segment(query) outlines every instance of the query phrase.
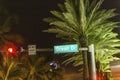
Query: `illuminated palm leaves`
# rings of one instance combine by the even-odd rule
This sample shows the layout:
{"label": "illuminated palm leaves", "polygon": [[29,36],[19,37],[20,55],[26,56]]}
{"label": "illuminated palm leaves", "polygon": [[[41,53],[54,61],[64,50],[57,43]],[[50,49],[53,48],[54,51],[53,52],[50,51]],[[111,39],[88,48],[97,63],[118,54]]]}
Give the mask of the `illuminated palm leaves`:
{"label": "illuminated palm leaves", "polygon": [[[74,42],[79,44],[82,42],[79,42],[79,38],[82,34],[88,40],[86,40],[88,47],[90,44],[94,44],[95,46],[96,58],[96,62],[100,62],[100,65],[98,66],[104,66],[103,72],[105,72],[105,67],[107,67],[106,71],[108,69],[110,69],[105,65],[110,61],[118,58],[112,56],[120,51],[116,48],[120,46],[120,41],[117,37],[117,33],[114,33],[113,30],[114,28],[118,27],[118,22],[116,22],[110,21],[110,19],[117,15],[114,11],[116,10],[114,9],[107,10],[103,9],[100,10],[101,5],[103,1],[104,0],[98,0],[100,1],[93,0],[90,4],[90,1],[88,0],[65,0],[65,1],[64,5],[60,4],[59,5],[61,12],[59,11],[51,11],[54,17],[46,18],[44,20],[49,23],[52,27],[47,30],[45,30],[45,32],[56,33],[56,36],[61,38],[64,39],[69,40],[67,41]],[[72,54],[73,56],[67,60],[66,59],[67,63],[72,62],[76,63],[73,65],[81,65],[82,63],[82,62],[78,60],[83,58],[81,57],[83,56],[79,56],[82,54]],[[103,65],[101,64],[104,63]],[[101,59],[102,58],[104,59]]]}

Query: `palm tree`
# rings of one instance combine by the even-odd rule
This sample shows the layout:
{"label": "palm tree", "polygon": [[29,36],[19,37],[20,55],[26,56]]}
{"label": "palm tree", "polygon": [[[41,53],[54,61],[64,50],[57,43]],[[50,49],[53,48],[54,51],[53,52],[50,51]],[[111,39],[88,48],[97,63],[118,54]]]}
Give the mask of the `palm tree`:
{"label": "palm tree", "polygon": [[50,68],[52,67],[48,64],[50,64],[50,60],[49,62],[44,56],[34,55],[30,55],[24,54],[21,56],[20,63],[21,61],[21,65],[20,65],[24,71],[24,73],[27,75],[23,75],[26,77],[23,79],[28,80],[61,80],[62,76],[61,72],[61,68],[57,67],[59,68],[57,69]]}
{"label": "palm tree", "polygon": [[[109,21],[111,20],[109,19],[117,15],[114,11],[116,10],[114,9],[107,10],[103,9],[100,10],[101,5],[103,1],[104,0],[100,0],[98,1],[94,0],[91,2],[88,0],[65,0],[65,1],[64,5],[60,4],[59,5],[61,11],[51,11],[51,12],[54,17],[45,18],[44,20],[49,23],[52,27],[47,30],[43,31],[45,32],[56,33],[56,37],[58,37],[67,40],[72,43],[76,43],[79,44],[79,47],[86,47],[90,45],[90,44],[94,44],[95,46],[95,50],[96,54],[101,54],[101,51],[109,55],[106,51],[107,50],[114,50],[112,51],[118,50],[116,47],[120,46],[119,42],[120,40],[115,36],[117,36],[116,33],[113,33],[112,30],[117,27],[118,22]],[[82,65],[80,64],[84,64],[84,80],[88,80],[89,75],[88,74],[88,61],[87,59],[89,55],[86,53],[80,51],[79,54],[72,54],[73,56],[67,60],[70,62],[74,62],[75,66]],[[112,57],[113,55],[109,56]],[[97,62],[97,57],[96,60]],[[78,61],[81,60],[83,61]]]}
{"label": "palm tree", "polygon": [[26,71],[26,75],[27,73],[26,77],[27,75],[26,80],[41,80],[39,79],[43,80],[47,80],[47,76],[46,73],[48,69],[49,71],[49,64],[47,64],[46,60],[45,62],[45,57],[38,57],[35,55],[30,55],[32,56],[28,55],[23,55],[21,58],[21,64],[22,62],[21,66],[23,66],[23,67]]}
{"label": "palm tree", "polygon": [[5,53],[1,53],[1,57],[0,68],[0,80],[23,80],[22,77],[23,73],[20,69],[19,64],[17,60],[18,59],[13,58],[9,56]]}

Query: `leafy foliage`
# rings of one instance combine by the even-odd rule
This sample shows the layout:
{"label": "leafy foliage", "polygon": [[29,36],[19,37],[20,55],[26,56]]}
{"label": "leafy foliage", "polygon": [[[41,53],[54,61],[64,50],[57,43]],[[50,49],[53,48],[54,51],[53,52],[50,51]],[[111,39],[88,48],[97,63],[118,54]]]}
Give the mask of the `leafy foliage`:
{"label": "leafy foliage", "polygon": [[3,53],[1,56],[0,69],[0,73],[1,75],[0,76],[1,80],[20,80],[22,78],[22,74],[24,73],[22,73],[18,64],[20,64],[15,60],[11,58],[13,57],[9,57],[7,54]]}
{"label": "leafy foliage", "polygon": [[48,64],[51,62],[47,61],[47,59],[45,57],[36,55],[30,55],[32,56],[28,55],[23,55],[21,58],[21,64],[22,62],[21,67],[22,68],[25,70],[22,72],[26,73],[25,78],[23,79],[30,80],[48,80],[52,79],[53,80],[57,80],[55,79],[60,80],[62,77],[61,72],[59,68],[57,69],[51,69],[50,65]]}

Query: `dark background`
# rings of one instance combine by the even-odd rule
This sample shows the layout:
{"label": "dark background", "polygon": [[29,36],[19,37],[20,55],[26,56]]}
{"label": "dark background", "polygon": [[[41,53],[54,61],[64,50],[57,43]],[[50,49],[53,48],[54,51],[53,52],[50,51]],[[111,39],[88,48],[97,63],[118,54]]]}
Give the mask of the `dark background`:
{"label": "dark background", "polygon": [[[51,16],[49,12],[49,11],[54,10],[60,9],[57,6],[58,3],[62,3],[65,1],[63,0],[5,0],[4,4],[6,7],[10,12],[18,15],[20,19],[19,25],[13,27],[12,30],[13,33],[18,33],[22,35],[27,39],[28,39],[28,44],[35,44],[39,47],[45,48],[48,47],[52,47],[57,44],[61,44],[62,42],[61,40],[57,39],[56,39],[54,34],[47,33],[43,33],[42,30],[48,29],[49,26],[48,25],[46,22],[43,22],[43,18],[45,18]],[[105,0],[102,6],[102,8],[108,9],[115,8],[116,8],[116,12],[119,13],[120,13],[120,0]],[[118,21],[120,21],[120,16],[118,16],[113,19],[113,20]],[[118,29],[114,30],[119,33],[120,30]]]}

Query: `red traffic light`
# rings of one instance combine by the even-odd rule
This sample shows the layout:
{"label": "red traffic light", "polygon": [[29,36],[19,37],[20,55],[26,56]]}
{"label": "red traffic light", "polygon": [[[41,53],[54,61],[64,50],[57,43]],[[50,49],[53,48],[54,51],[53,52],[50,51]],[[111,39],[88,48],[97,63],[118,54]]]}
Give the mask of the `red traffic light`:
{"label": "red traffic light", "polygon": [[13,53],[13,48],[9,48],[6,50],[10,53]]}
{"label": "red traffic light", "polygon": [[17,51],[15,47],[8,47],[7,50],[8,55],[15,55],[16,51]]}

